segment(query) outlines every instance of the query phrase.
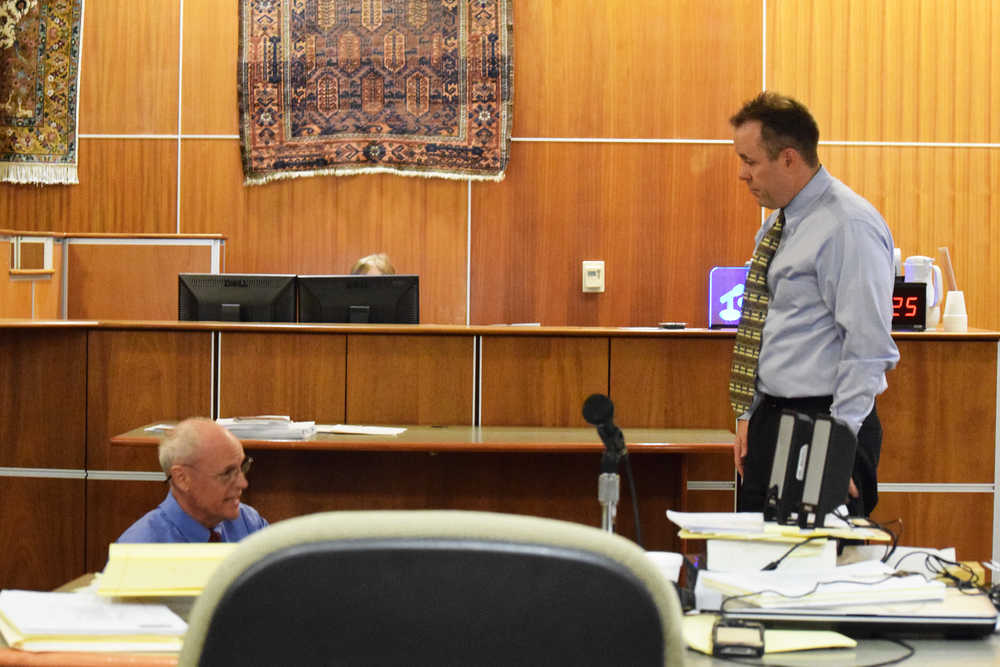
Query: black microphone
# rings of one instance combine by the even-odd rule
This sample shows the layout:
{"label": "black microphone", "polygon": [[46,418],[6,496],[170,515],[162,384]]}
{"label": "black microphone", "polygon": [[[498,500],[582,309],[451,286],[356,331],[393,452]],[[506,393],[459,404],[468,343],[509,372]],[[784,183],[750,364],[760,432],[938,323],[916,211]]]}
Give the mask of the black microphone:
{"label": "black microphone", "polygon": [[617,472],[618,459],[627,455],[623,434],[613,421],[614,407],[612,401],[606,396],[602,394],[593,394],[584,401],[582,412],[584,419],[589,423],[596,426],[598,434],[606,448],[605,455],[602,459],[602,471],[607,472]]}

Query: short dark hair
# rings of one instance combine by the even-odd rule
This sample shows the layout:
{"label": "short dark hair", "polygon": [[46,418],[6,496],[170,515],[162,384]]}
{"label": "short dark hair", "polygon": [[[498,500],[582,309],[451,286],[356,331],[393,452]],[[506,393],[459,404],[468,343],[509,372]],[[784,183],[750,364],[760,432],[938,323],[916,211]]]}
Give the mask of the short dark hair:
{"label": "short dark hair", "polygon": [[729,119],[731,124],[735,129],[750,121],[761,121],[761,136],[763,145],[770,159],[774,161],[782,150],[789,147],[798,151],[808,165],[814,167],[819,164],[817,149],[819,134],[818,126],[811,114],[805,106],[793,98],[770,91],[764,91],[744,104],[742,108]]}

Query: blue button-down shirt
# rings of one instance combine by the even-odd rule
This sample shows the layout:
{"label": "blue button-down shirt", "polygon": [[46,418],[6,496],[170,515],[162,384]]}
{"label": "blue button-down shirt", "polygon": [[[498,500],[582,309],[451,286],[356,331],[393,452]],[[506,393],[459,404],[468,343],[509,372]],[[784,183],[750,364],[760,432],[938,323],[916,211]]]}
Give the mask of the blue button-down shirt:
{"label": "blue button-down shirt", "polygon": [[[186,513],[169,491],[163,502],[156,508],[150,511],[131,526],[117,539],[118,543],[154,543],[209,542],[210,531]],[[237,542],[250,534],[267,526],[267,521],[261,517],[253,507],[240,503],[238,519],[223,521],[214,529],[220,533],[222,542]]]}
{"label": "blue button-down shirt", "polygon": [[[883,218],[873,206],[821,167],[811,180],[784,209],[785,223],[781,241],[768,270],[768,285],[771,293],[758,364],[758,391],[785,398],[833,395],[831,415],[846,422],[856,433],[873,406],[875,396],[886,389],[885,371],[894,367],[900,356],[891,335],[891,300],[894,280],[892,236]],[[759,241],[777,218],[777,210],[756,234]]]}

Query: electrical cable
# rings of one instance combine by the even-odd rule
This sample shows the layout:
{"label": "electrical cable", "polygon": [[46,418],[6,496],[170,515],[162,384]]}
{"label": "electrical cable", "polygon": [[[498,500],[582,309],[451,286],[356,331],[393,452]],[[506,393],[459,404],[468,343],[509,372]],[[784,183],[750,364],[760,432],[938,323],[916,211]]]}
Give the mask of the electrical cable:
{"label": "electrical cable", "polygon": [[900,576],[897,572],[874,581],[838,580],[819,581],[815,583],[811,589],[803,593],[792,595],[771,589],[766,589],[737,595],[729,596],[723,599],[720,605],[720,613],[724,616],[727,614],[726,605],[735,600],[761,595],[765,593],[771,593],[783,598],[791,600],[804,598],[816,592],[820,586],[836,584],[850,584],[870,586],[878,585]]}
{"label": "electrical cable", "polygon": [[[894,519],[883,524],[868,518],[863,519],[868,525],[859,525],[857,521],[846,515],[835,512],[832,512],[833,516],[854,527],[874,527],[890,536],[890,543],[886,548],[886,552],[880,559],[882,563],[887,563],[889,559],[896,550],[898,545],[899,539],[903,532],[903,523],[901,518]],[[900,527],[898,532],[889,529],[887,526],[898,523]]]}
{"label": "electrical cable", "polygon": [[626,452],[623,457],[625,464],[625,471],[630,493],[633,510],[635,531],[635,541],[637,545],[644,548],[642,542],[638,504],[638,500],[635,488],[634,479],[630,462],[630,458]]}
{"label": "electrical cable", "polygon": [[769,563],[762,568],[761,571],[771,571],[776,570],[780,563],[794,551],[805,544],[815,540],[824,539],[829,537],[825,535],[814,535],[803,540],[795,544],[777,559]]}

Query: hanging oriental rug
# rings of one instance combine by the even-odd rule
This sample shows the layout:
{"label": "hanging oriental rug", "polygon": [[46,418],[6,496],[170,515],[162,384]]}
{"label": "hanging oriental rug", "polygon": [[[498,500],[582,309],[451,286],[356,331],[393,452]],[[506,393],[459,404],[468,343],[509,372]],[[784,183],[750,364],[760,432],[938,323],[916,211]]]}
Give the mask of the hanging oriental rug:
{"label": "hanging oriental rug", "polygon": [[240,44],[239,81],[241,140],[245,183],[258,184],[278,179],[326,174],[343,175],[377,172],[465,179],[502,180],[509,157],[512,104],[512,0],[240,0]]}
{"label": "hanging oriental rug", "polygon": [[0,181],[38,184],[77,183],[77,102],[79,86],[79,61],[83,7],[83,0],[0,0]]}

